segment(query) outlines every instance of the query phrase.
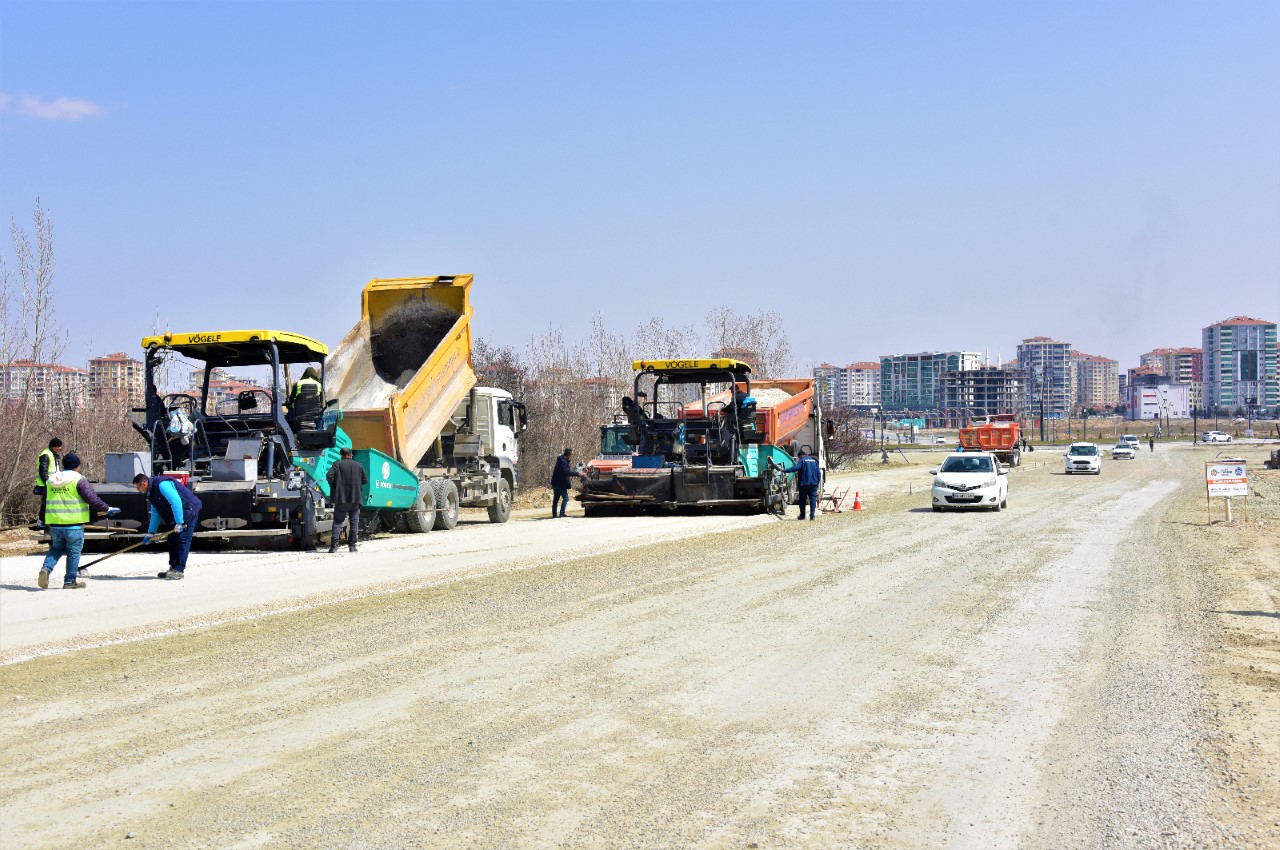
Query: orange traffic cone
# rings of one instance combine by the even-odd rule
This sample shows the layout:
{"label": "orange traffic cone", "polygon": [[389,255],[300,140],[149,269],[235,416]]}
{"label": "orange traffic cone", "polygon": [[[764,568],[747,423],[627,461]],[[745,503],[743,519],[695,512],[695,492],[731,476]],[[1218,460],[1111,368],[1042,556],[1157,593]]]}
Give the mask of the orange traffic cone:
{"label": "orange traffic cone", "polygon": [[852,509],[854,511],[860,511],[864,509],[860,500],[860,492],[855,491],[855,500]]}

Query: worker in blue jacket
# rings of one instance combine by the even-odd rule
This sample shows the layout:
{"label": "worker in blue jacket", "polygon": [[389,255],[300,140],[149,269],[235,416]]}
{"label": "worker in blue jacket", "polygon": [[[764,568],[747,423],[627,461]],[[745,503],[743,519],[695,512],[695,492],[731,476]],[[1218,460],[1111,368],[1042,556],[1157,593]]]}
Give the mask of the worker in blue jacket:
{"label": "worker in blue jacket", "polygon": [[150,510],[148,529],[141,542],[149,543],[152,536],[159,531],[162,525],[170,532],[168,539],[169,566],[166,571],[158,573],[158,577],[168,580],[179,580],[184,578],[186,564],[202,503],[187,486],[169,476],[148,477],[140,472],[132,481],[139,493],[146,495]]}
{"label": "worker in blue jacket", "polygon": [[568,492],[572,477],[581,477],[581,473],[571,467],[572,448],[565,448],[562,454],[556,458],[551,477],[551,483],[553,491],[552,517],[566,517],[565,513],[569,500]]}
{"label": "worker in blue jacket", "polygon": [[796,473],[799,498],[800,520],[804,520],[806,504],[809,508],[809,520],[815,520],[817,511],[817,494],[822,482],[822,471],[816,458],[802,449],[798,452],[798,459],[794,465],[784,470],[785,473]]}

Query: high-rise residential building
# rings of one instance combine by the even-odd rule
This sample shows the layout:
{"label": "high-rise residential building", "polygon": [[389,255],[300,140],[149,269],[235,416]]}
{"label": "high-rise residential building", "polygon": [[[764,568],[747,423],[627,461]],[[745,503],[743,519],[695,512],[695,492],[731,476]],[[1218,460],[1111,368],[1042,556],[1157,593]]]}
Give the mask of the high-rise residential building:
{"label": "high-rise residential building", "polygon": [[1139,356],[1140,365],[1152,367],[1175,383],[1189,384],[1192,407],[1199,408],[1203,406],[1203,349],[1187,347],[1179,348],[1158,348]]}
{"label": "high-rise residential building", "polygon": [[979,352],[952,351],[880,356],[880,403],[884,410],[904,411],[917,410],[932,410],[939,407],[938,388],[943,373],[973,370],[979,368],[982,357]]}
{"label": "high-rise residential building", "polygon": [[1076,407],[1097,411],[1113,409],[1119,402],[1119,362],[1099,355],[1092,355],[1073,350],[1071,354],[1076,376]]}
{"label": "high-rise residential building", "polygon": [[857,362],[843,367],[824,363],[814,369],[813,374],[817,384],[817,391],[824,408],[855,406],[864,407],[875,407],[879,405],[880,384],[879,379],[880,365],[875,362]]}
{"label": "high-rise residential building", "polygon": [[824,409],[832,409],[845,405],[846,382],[842,368],[829,363],[824,363],[814,368],[813,375],[816,385],[816,392]]}
{"label": "high-rise residential building", "polygon": [[878,407],[880,403],[880,366],[878,362],[861,361],[850,364],[844,368],[847,391],[847,404],[851,406],[868,407]]}
{"label": "high-rise residential building", "polygon": [[1236,316],[1205,327],[1202,332],[1203,354],[1204,406],[1210,409],[1224,408],[1231,411],[1254,408],[1271,408],[1280,404],[1280,389],[1277,382],[1277,325],[1273,322],[1242,316]]}
{"label": "high-rise residential building", "polygon": [[14,400],[30,398],[37,403],[64,409],[80,407],[90,399],[90,374],[88,370],[57,364],[36,363],[29,359],[21,359],[0,365],[0,396],[8,400]]}
{"label": "high-rise residential building", "polygon": [[1018,364],[1027,374],[1026,407],[1029,414],[1038,415],[1042,409],[1046,418],[1054,419],[1065,418],[1075,406],[1076,388],[1076,378],[1070,343],[1059,341],[1043,336],[1024,339],[1017,348]]}
{"label": "high-rise residential building", "polygon": [[130,357],[121,351],[91,359],[89,363],[90,387],[91,396],[95,401],[126,404],[131,407],[143,405],[144,385],[144,366],[142,361]]}
{"label": "high-rise residential building", "polygon": [[[939,386],[939,407],[943,412],[948,426],[959,427],[965,425],[969,417],[1002,414],[1023,415],[1026,393],[1025,385],[1027,376],[1025,371],[1013,365],[997,367],[984,365],[977,369],[943,372]],[[959,411],[968,411],[963,417]]]}

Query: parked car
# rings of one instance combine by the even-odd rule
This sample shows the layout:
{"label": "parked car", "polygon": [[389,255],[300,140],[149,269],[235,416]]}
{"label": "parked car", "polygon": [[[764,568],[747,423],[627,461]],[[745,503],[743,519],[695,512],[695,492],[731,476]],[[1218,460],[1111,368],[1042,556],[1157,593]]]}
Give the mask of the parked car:
{"label": "parked car", "polygon": [[982,508],[997,512],[1007,506],[1008,486],[1007,471],[993,454],[988,452],[963,452],[947,455],[939,468],[929,470],[935,477],[931,492],[933,511],[941,511],[947,508]]}
{"label": "parked car", "polygon": [[1141,442],[1137,435],[1127,434],[1120,437],[1119,442],[1125,444],[1129,445],[1134,449],[1135,453],[1139,451],[1141,447]]}
{"label": "parked car", "polygon": [[1201,442],[1206,443],[1228,443],[1232,441],[1232,437],[1228,434],[1224,432],[1216,430],[1204,432],[1201,436]]}
{"label": "parked car", "polygon": [[934,435],[932,442],[935,444],[946,444],[952,442],[948,437],[941,435]]}
{"label": "parked car", "polygon": [[1096,444],[1087,442],[1078,442],[1070,445],[1068,451],[1064,453],[1065,463],[1064,470],[1066,474],[1083,473],[1101,474],[1101,453]]}
{"label": "parked car", "polygon": [[1136,458],[1137,450],[1134,446],[1128,443],[1120,442],[1113,447],[1111,454],[1113,460],[1125,459],[1132,460]]}

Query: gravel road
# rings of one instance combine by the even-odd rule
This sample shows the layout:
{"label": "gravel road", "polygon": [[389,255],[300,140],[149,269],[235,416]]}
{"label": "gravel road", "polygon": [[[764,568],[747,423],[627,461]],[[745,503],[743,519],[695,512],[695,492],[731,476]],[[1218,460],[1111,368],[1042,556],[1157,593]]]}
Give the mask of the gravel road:
{"label": "gravel road", "polygon": [[[868,511],[823,517],[816,523],[737,517],[535,520],[374,543],[358,570],[386,593],[294,607],[278,586],[238,608],[226,603],[265,571],[285,571],[293,588],[313,573],[339,598],[358,593],[323,556],[212,555],[186,583],[121,582],[106,602],[101,578],[76,600],[13,589],[0,591],[0,612],[22,616],[6,657],[40,656],[0,668],[0,814],[8,847],[748,847],[1172,847],[1269,846],[1210,815],[1220,783],[1209,753],[1219,747],[1201,665],[1218,579],[1185,544],[1197,498],[1203,518],[1200,454],[1189,448],[1106,464],[1101,477],[1062,477],[1057,463],[1012,471],[1008,511],[934,514],[928,509],[928,476],[916,468],[880,474],[868,489]],[[126,594],[144,588],[182,597],[141,596],[149,613],[123,624]],[[188,622],[222,622],[132,641],[173,620],[172,604]],[[32,613],[34,603],[100,605],[85,611]],[[108,638],[124,642],[71,652],[41,654]],[[221,603],[193,603],[215,588]]]}

